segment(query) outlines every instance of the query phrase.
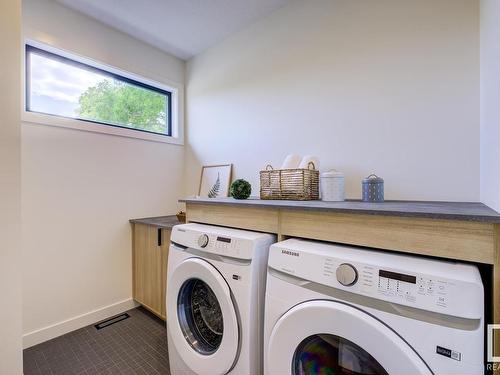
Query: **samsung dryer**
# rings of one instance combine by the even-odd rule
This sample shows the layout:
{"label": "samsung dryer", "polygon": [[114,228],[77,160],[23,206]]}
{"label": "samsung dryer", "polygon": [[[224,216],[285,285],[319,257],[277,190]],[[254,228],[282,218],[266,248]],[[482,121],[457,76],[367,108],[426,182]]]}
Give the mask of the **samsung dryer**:
{"label": "samsung dryer", "polygon": [[168,262],[166,307],[167,305],[167,330],[170,368],[172,375],[221,375],[225,374],[246,375],[262,374],[263,323],[266,271],[269,247],[276,239],[273,235],[205,225],[193,223],[175,226],[172,231]]}
{"label": "samsung dryer", "polygon": [[303,240],[291,239],[273,245],[270,250],[266,297],[265,336],[265,374],[270,375],[354,374],[361,375],[478,375],[484,373],[484,292],[479,270],[472,265],[413,256]]}

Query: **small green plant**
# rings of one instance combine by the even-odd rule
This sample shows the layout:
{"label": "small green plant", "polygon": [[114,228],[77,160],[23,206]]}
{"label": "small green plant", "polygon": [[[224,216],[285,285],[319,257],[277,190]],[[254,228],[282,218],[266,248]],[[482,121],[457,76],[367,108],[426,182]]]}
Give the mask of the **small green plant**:
{"label": "small green plant", "polygon": [[243,179],[239,179],[234,181],[231,185],[230,190],[230,194],[233,198],[238,199],[246,199],[250,196],[251,192],[251,184],[247,181]]}

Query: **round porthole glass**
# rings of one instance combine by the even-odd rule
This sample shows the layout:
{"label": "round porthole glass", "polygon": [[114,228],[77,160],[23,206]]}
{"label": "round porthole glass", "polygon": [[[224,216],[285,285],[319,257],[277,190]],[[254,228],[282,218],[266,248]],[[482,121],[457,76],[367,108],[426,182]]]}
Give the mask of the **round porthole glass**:
{"label": "round porthole glass", "polygon": [[389,375],[382,366],[367,352],[357,345],[350,341],[334,335],[328,334],[319,334],[310,336],[301,342],[295,352],[292,363],[292,375]]}
{"label": "round porthole glass", "polygon": [[210,287],[203,280],[193,278],[188,280],[182,285],[178,297],[178,314],[180,326],[186,340],[198,353],[205,355],[213,354],[219,347],[221,343],[223,335],[223,318],[221,308],[216,296]]}

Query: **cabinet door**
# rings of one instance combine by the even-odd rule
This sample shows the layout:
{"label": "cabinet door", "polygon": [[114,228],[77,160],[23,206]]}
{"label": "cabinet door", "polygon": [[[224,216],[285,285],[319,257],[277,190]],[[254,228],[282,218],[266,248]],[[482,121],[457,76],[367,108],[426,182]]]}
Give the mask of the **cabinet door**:
{"label": "cabinet door", "polygon": [[162,248],[162,278],[161,301],[161,317],[166,320],[166,286],[168,262],[168,256],[170,243],[171,229],[163,229]]}
{"label": "cabinet door", "polygon": [[162,246],[162,229],[151,226],[139,224],[134,224],[133,253],[133,295],[135,300],[157,315],[162,316],[162,306],[166,303],[163,297],[163,279],[164,273],[163,268],[164,250]]}

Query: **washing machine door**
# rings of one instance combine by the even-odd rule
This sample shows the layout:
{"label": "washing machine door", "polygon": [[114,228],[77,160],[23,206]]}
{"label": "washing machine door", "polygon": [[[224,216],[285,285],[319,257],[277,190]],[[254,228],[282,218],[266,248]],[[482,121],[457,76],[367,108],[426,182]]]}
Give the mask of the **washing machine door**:
{"label": "washing machine door", "polygon": [[267,373],[271,375],[291,374],[296,375],[329,374],[370,375],[429,375],[433,374],[424,362],[404,340],[379,320],[357,308],[340,302],[319,300],[305,302],[292,308],[279,319],[272,331],[267,353]]}
{"label": "washing machine door", "polygon": [[237,358],[239,341],[239,327],[235,307],[232,300],[229,286],[218,270],[205,260],[198,258],[190,258],[179,264],[169,279],[169,292],[167,300],[168,329],[178,352],[185,364],[196,374],[208,374],[212,375],[225,374],[232,368]]}

